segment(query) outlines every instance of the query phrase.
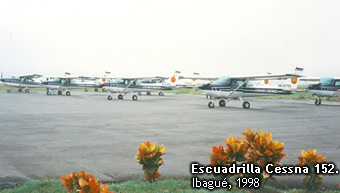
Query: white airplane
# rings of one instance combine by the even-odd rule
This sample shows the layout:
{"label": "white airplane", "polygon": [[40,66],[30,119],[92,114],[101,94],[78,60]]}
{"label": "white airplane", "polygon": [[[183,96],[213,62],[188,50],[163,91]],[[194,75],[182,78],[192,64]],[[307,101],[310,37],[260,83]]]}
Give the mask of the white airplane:
{"label": "white airplane", "polygon": [[62,91],[66,91],[66,95],[70,97],[71,93],[69,90],[70,89],[81,89],[92,88],[96,88],[99,86],[98,85],[90,83],[85,83],[81,84],[77,83],[78,79],[78,77],[65,76],[63,77],[53,77],[46,81],[43,81],[42,84],[46,87],[46,91],[47,95],[50,95],[54,93],[54,90],[58,90],[57,93],[58,95],[62,95]]}
{"label": "white airplane", "polygon": [[317,98],[315,101],[315,105],[319,106],[321,103],[321,97],[340,97],[340,77],[304,77],[300,78],[300,81],[317,81],[320,83],[314,84],[309,84],[307,89],[306,90],[310,92],[313,96],[317,96]]}
{"label": "white airplane", "polygon": [[[292,94],[296,91],[297,87],[298,77],[302,76],[295,74],[266,74],[268,75],[244,76],[224,76],[217,79],[214,83],[210,84],[203,85],[197,88],[202,90],[204,94],[205,94],[211,97],[211,101],[207,104],[209,108],[214,108],[214,100],[219,98],[219,106],[225,107],[226,103],[234,99],[239,99],[242,103],[243,108],[247,109],[250,108],[250,104],[248,101],[244,101],[242,97],[253,97],[258,96],[277,95],[281,95]],[[256,87],[250,82],[253,80],[264,80],[266,85],[271,80],[277,80],[279,79],[284,79],[288,80],[284,83],[273,86],[265,86],[261,87],[257,86]]]}
{"label": "white airplane", "polygon": [[[97,92],[98,92],[99,88],[101,88],[101,84],[105,83],[106,82],[113,82],[115,79],[115,77],[111,77],[110,75],[111,73],[107,71],[106,71],[104,75],[102,76],[80,76],[79,75],[78,80],[75,81],[76,84],[85,85],[90,85],[92,86],[88,88],[85,88],[85,92],[89,92],[88,91],[89,88],[94,88],[94,91]],[[96,87],[94,87],[91,85],[96,85]]]}
{"label": "white airplane", "polygon": [[[18,92],[22,92],[24,88],[26,93],[30,92],[29,91],[29,88],[38,88],[45,87],[40,83],[42,82],[39,82],[35,79],[42,77],[42,75],[36,74],[32,74],[28,75],[14,76],[11,78],[2,78],[1,76],[0,82],[1,80],[2,84],[8,87],[7,92],[11,92],[11,88],[13,87],[18,88]],[[1,75],[2,77],[2,74]]]}
{"label": "white airplane", "polygon": [[141,92],[145,92],[149,93],[154,91],[158,91],[160,96],[162,96],[165,94],[161,91],[168,90],[170,90],[176,87],[167,84],[151,83],[142,83],[141,80],[156,80],[160,78],[158,77],[130,77],[128,78],[118,78],[113,82],[107,82],[102,84],[103,88],[103,90],[112,93],[108,96],[108,100],[112,100],[112,97],[113,93],[119,93],[118,97],[121,101],[126,94],[131,93],[132,95],[132,100],[137,100],[138,98],[136,94],[141,95]]}
{"label": "white airplane", "polygon": [[179,76],[179,80],[176,83],[176,87],[179,88],[196,88],[205,84],[211,83],[216,80],[216,77],[203,77],[199,76],[199,73],[195,72],[194,74],[193,72],[193,76]]}

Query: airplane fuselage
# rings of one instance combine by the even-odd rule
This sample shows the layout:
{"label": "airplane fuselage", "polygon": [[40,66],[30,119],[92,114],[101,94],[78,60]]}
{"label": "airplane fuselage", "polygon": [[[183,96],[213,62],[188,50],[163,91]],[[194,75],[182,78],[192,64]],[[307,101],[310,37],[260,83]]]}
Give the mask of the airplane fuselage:
{"label": "airplane fuselage", "polygon": [[107,91],[115,93],[124,93],[141,92],[160,91],[167,90],[171,90],[172,88],[172,87],[161,85],[144,83],[140,84],[133,84],[128,86],[128,85],[116,83],[105,83],[103,88],[106,92]]}
{"label": "airplane fuselage", "polygon": [[340,97],[340,84],[339,86],[329,85],[321,85],[320,83],[318,84],[310,84],[308,87],[309,92],[319,97]]}

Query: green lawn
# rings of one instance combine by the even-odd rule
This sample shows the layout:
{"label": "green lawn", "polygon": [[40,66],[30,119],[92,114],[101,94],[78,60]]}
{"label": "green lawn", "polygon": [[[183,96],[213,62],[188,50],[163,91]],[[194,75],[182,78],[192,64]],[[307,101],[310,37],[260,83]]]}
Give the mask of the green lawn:
{"label": "green lawn", "polygon": [[[152,183],[147,182],[144,180],[133,180],[117,184],[109,184],[108,186],[111,191],[123,193],[133,193],[137,192],[146,193],[167,193],[174,192],[189,193],[204,192],[206,193],[211,192],[222,193],[227,191],[223,189],[219,189],[212,191],[205,189],[194,189],[192,188],[189,180],[179,180],[170,179]],[[61,184],[61,180],[52,179],[46,180],[26,183],[9,189],[4,189],[0,191],[2,193],[67,193],[66,188]],[[305,190],[299,189],[285,190],[281,190],[266,186],[264,189],[260,189],[255,192],[281,193],[287,192],[289,193],[306,192]],[[254,192],[254,189],[240,189],[234,188],[232,192],[236,192],[245,193]],[[329,190],[325,192],[334,193],[338,191],[336,191]]]}

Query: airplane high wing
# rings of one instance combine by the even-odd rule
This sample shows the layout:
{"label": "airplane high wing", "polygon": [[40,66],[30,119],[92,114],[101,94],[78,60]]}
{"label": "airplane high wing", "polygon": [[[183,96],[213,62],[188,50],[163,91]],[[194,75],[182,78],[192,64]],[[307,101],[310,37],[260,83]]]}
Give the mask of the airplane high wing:
{"label": "airplane high wing", "polygon": [[[102,88],[101,84],[105,83],[106,82],[113,82],[116,78],[117,77],[113,77],[104,75],[105,76],[92,76],[94,77],[86,76],[79,76],[75,83],[79,84],[80,85],[84,85],[85,89],[85,93],[86,91],[87,93],[89,88],[94,88],[94,91],[97,92],[99,88]],[[90,87],[85,87],[88,85],[90,85]],[[93,86],[94,85],[96,86]]]}
{"label": "airplane high wing", "polygon": [[[250,97],[272,95],[278,95],[293,94],[297,87],[298,78],[302,75],[292,74],[268,74],[266,75],[244,76],[223,76],[217,79],[214,83],[208,84],[203,85],[197,88],[202,90],[204,94],[211,97],[212,100],[208,103],[208,108],[214,108],[214,99],[220,99],[219,106],[224,107],[226,103],[234,99],[239,98],[243,104],[241,105],[246,109],[250,108],[250,103],[247,101],[243,101],[242,97]],[[270,87],[266,86],[261,87],[255,86],[250,82],[253,80],[264,80],[265,84],[268,84],[269,80],[286,80],[285,83]],[[223,100],[227,98],[227,101]]]}
{"label": "airplane high wing", "polygon": [[69,90],[70,89],[81,89],[92,88],[96,88],[100,87],[96,84],[92,83],[77,83],[77,82],[79,78],[78,76],[71,77],[73,76],[67,76],[63,77],[50,77],[51,80],[45,81],[41,83],[46,87],[47,91],[47,95],[51,95],[54,91],[54,90],[58,90],[57,94],[62,96],[62,92],[66,90],[66,95],[70,97],[71,93]]}
{"label": "airplane high wing", "polygon": [[136,94],[133,93],[138,93],[139,96],[141,96],[143,92],[147,92],[148,96],[152,91],[158,91],[160,96],[162,96],[165,94],[161,91],[167,90],[171,90],[175,87],[164,84],[160,82],[161,83],[147,83],[142,81],[161,79],[158,77],[129,77],[127,78],[118,78],[113,82],[107,82],[102,84],[104,92],[105,91],[111,92],[112,93],[108,96],[108,100],[112,100],[112,94],[115,93],[119,93],[118,97],[121,101],[126,94],[130,93],[133,95],[132,98],[133,100],[137,100],[138,98]]}
{"label": "airplane high wing", "polygon": [[19,89],[17,90],[21,93],[24,88],[26,93],[30,92],[29,91],[29,88],[39,88],[44,86],[41,84],[42,83],[35,80],[36,79],[42,77],[42,75],[36,74],[30,74],[28,75],[14,76],[11,78],[1,78],[0,80],[5,86],[9,87],[7,90],[7,92],[11,92],[11,89],[9,88],[14,87]]}
{"label": "airplane high wing", "polygon": [[310,81],[315,82],[319,82],[314,84],[309,84],[306,90],[311,93],[312,93],[313,96],[317,96],[316,100],[315,101],[315,105],[319,106],[321,103],[321,97],[340,97],[340,77],[304,77],[300,78],[300,81],[306,81],[306,82]]}

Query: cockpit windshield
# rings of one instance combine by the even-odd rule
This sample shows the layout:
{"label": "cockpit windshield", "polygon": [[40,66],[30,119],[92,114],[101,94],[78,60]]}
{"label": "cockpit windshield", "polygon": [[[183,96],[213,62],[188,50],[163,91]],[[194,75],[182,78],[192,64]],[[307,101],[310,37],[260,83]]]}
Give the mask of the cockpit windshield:
{"label": "cockpit windshield", "polygon": [[323,85],[333,85],[333,83],[334,79],[332,78],[320,78],[320,83]]}
{"label": "cockpit windshield", "polygon": [[124,83],[124,79],[122,78],[116,78],[115,83],[119,84],[123,84]]}
{"label": "cockpit windshield", "polygon": [[229,84],[231,79],[229,79],[231,78],[227,76],[224,76],[220,77],[215,81],[216,83],[225,84]]}

